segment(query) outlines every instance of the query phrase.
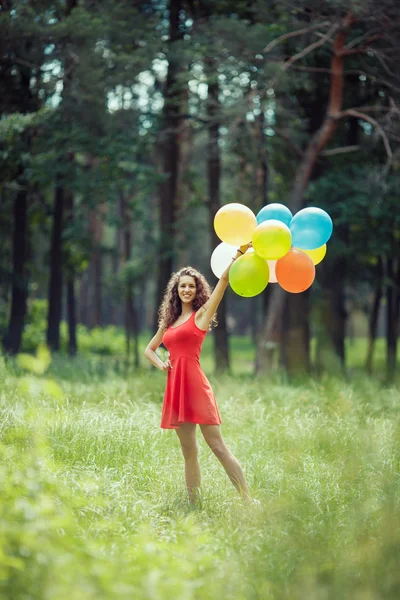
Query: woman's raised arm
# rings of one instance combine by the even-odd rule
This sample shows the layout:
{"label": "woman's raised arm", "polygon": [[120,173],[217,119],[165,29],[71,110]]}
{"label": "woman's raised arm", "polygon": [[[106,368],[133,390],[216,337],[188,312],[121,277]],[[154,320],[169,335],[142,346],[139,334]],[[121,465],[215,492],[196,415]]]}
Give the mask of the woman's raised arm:
{"label": "woman's raised arm", "polygon": [[223,297],[229,282],[229,271],[234,261],[245,253],[251,244],[250,243],[240,247],[237,251],[235,256],[233,256],[231,262],[222,275],[208,300],[199,310],[196,319],[196,325],[201,329],[208,330],[209,324],[219,305]]}

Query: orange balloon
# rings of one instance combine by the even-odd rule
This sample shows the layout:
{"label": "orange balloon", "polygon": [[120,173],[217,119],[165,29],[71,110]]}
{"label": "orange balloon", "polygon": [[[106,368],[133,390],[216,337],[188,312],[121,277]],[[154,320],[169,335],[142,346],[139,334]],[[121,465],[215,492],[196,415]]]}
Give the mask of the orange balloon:
{"label": "orange balloon", "polygon": [[315,267],[311,258],[306,254],[300,250],[292,248],[288,253],[277,261],[275,271],[277,280],[283,289],[291,293],[301,293],[311,286],[315,278]]}

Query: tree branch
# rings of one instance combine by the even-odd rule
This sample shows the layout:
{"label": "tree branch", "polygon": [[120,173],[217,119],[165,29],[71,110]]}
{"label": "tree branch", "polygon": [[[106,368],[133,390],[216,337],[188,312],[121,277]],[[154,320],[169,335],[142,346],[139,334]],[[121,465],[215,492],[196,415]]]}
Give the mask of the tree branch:
{"label": "tree branch", "polygon": [[196,121],[205,125],[209,125],[210,121],[211,120],[202,118],[196,115],[188,114],[184,113],[180,113],[176,115],[171,115],[170,119],[173,120],[179,120],[184,119]]}
{"label": "tree branch", "polygon": [[367,45],[372,41],[374,41],[383,37],[380,31],[381,30],[376,29],[377,33],[372,34],[371,32],[364,34],[363,35],[356,38],[347,44],[346,45],[344,49],[345,51],[349,50],[353,48],[358,44],[362,42],[363,44],[362,48],[366,48]]}
{"label": "tree branch", "polygon": [[323,45],[330,39],[332,34],[339,28],[339,23],[334,23],[326,34],[322,36],[319,40],[311,44],[298,53],[294,55],[283,64],[283,69],[286,70],[295,62],[301,58],[305,56],[315,49]]}
{"label": "tree branch", "polygon": [[379,61],[381,64],[386,73],[390,76],[396,78],[397,74],[392,71],[391,70],[386,63],[383,57],[382,56],[381,52],[375,49],[370,49]]}
{"label": "tree branch", "polygon": [[308,33],[320,28],[330,26],[330,21],[324,21],[324,22],[316,24],[307,28],[305,28],[287,33],[280,36],[274,40],[269,43],[263,50],[264,53],[268,53],[279,43],[291,38],[304,34]]}
{"label": "tree branch", "polygon": [[391,131],[389,131],[387,132],[388,138],[389,138],[395,141],[400,142],[400,136],[398,135],[397,135]]}
{"label": "tree branch", "polygon": [[321,156],[331,156],[356,151],[361,147],[358,145],[355,145],[351,146],[346,146],[329,149],[325,150],[320,153]]}
{"label": "tree branch", "polygon": [[268,127],[269,127],[278,135],[287,142],[290,148],[296,153],[299,158],[302,158],[304,153],[303,152],[299,146],[292,141],[289,135],[279,128],[274,127],[269,124]]}
{"label": "tree branch", "polygon": [[291,210],[296,210],[300,209],[302,205],[304,192],[309,182],[314,167],[319,155],[331,138],[336,127],[337,123],[337,116],[341,113],[343,101],[343,94],[344,80],[343,75],[344,67],[343,65],[344,61],[341,52],[344,46],[348,30],[354,22],[354,16],[350,10],[337,27],[333,48],[333,54],[331,60],[331,77],[327,110],[324,119],[319,128],[310,139],[308,143],[301,161],[297,168],[290,198],[290,205]]}
{"label": "tree branch", "polygon": [[389,107],[379,106],[362,106],[358,107],[353,107],[352,110],[355,110],[359,112],[373,112],[378,111],[389,112],[393,112],[393,108]]}
{"label": "tree branch", "polygon": [[16,57],[11,60],[12,59],[5,59],[11,64],[15,63],[29,68],[43,70],[43,66],[42,65],[38,65],[26,60],[22,59],[18,57]]}
{"label": "tree branch", "polygon": [[379,132],[382,138],[388,158],[384,171],[385,175],[387,173],[390,167],[392,162],[393,156],[392,150],[387,136],[385,132],[379,123],[372,117],[363,112],[353,109],[347,109],[340,112],[333,116],[335,120],[350,116],[363,120],[373,125],[375,129]]}
{"label": "tree branch", "polygon": [[[351,70],[347,70],[343,72],[343,75],[360,75],[364,76],[369,79],[374,83],[382,84],[384,86],[394,90],[400,93],[400,88],[389,82],[365,71],[356,69]],[[305,72],[317,72],[321,73],[332,74],[332,70],[327,68],[310,67],[300,66],[294,66],[293,69]]]}
{"label": "tree branch", "polygon": [[358,47],[360,48],[355,48],[347,50],[345,48],[342,52],[342,56],[346,57],[348,56],[360,54],[365,54],[372,51],[370,48],[366,47]]}

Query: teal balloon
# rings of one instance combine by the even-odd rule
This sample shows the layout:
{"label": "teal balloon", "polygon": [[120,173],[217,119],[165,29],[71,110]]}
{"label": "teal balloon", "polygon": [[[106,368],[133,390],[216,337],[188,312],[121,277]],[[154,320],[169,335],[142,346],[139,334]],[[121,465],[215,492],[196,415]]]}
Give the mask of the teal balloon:
{"label": "teal balloon", "polygon": [[273,219],[278,220],[284,223],[289,226],[293,216],[291,211],[287,207],[282,204],[276,203],[272,203],[265,206],[261,209],[257,215],[257,225],[267,220]]}
{"label": "teal balloon", "polygon": [[293,217],[289,226],[292,236],[292,246],[300,249],[309,250],[313,250],[320,247],[326,243],[332,235],[333,227],[332,219],[327,212],[322,209],[315,207],[308,207],[297,212]]}

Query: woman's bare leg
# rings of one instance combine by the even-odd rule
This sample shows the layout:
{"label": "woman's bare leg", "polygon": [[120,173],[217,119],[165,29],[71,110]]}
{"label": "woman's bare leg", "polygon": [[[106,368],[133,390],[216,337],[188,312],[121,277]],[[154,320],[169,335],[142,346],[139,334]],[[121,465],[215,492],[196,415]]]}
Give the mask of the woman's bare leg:
{"label": "woman's bare leg", "polygon": [[243,501],[247,504],[252,502],[252,500],[240,464],[227,447],[221,436],[220,427],[217,425],[200,425],[204,437],[208,445],[219,460],[224,468],[228,476],[241,496]]}
{"label": "woman's bare leg", "polygon": [[198,503],[199,499],[201,481],[200,466],[198,460],[198,452],[196,436],[196,423],[182,423],[179,429],[175,429],[180,441],[185,462],[185,473],[186,485],[188,493],[189,502],[192,504]]}

